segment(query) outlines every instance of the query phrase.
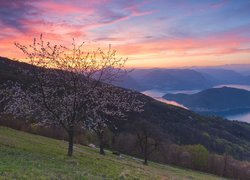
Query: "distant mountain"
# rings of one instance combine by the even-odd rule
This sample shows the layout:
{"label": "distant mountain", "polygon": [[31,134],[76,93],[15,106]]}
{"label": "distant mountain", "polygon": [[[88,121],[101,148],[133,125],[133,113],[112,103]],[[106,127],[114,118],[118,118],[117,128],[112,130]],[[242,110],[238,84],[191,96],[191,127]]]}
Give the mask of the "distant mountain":
{"label": "distant mountain", "polygon": [[248,78],[250,77],[250,71],[245,71],[241,73],[244,75],[249,77]]}
{"label": "distant mountain", "polygon": [[230,70],[234,71],[243,75],[246,75],[245,72],[250,72],[250,64],[224,64],[226,65],[212,66],[198,66],[184,67],[187,68],[196,70],[199,69],[217,69]]}
{"label": "distant mountain", "polygon": [[122,87],[139,91],[151,90],[152,89],[167,91],[168,90],[191,90],[198,89],[200,90],[214,87],[215,86],[223,84],[231,84],[250,85],[250,78],[246,76],[246,74],[236,72],[232,70],[216,68],[204,68],[182,69],[161,69],[153,68],[151,69],[136,69],[132,72],[128,74],[129,77],[124,78],[121,84],[114,84]]}
{"label": "distant mountain", "polygon": [[140,83],[139,83],[133,78],[128,74],[121,76],[119,79],[112,83],[113,85],[125,88],[139,91],[143,90],[143,87],[141,87]]}
{"label": "distant mountain", "polygon": [[164,98],[168,100],[172,100],[184,105],[185,106],[192,110],[197,112],[220,111],[226,111],[240,109],[246,108],[250,108],[250,91],[240,89],[225,87],[221,87],[223,88],[214,88],[205,90],[198,93],[189,95],[190,94],[168,94],[164,95]]}
{"label": "distant mountain", "polygon": [[147,70],[148,73],[146,73],[139,78],[137,77],[142,87],[146,90],[151,89],[172,90],[177,90],[190,89],[188,90],[197,89],[201,89],[211,87],[212,85],[202,74],[193,70],[185,69],[152,69],[151,71]]}
{"label": "distant mountain", "polygon": [[241,74],[245,75],[245,72],[249,72],[249,76],[250,74],[250,64],[227,64],[229,65],[217,66],[220,68],[225,69],[232,70]]}
{"label": "distant mountain", "polygon": [[250,64],[228,64],[219,66],[218,67],[226,69],[236,70],[235,71],[239,69],[246,69],[250,70]]}
{"label": "distant mountain", "polygon": [[153,72],[151,71],[159,70],[159,68],[151,68],[147,69],[135,69],[131,72],[128,74],[136,80],[139,81],[143,79],[144,77],[145,76],[149,73]]}
{"label": "distant mountain", "polygon": [[242,84],[249,85],[250,83],[250,79],[249,79],[245,76],[232,70],[220,69],[194,69],[197,71],[203,74],[203,76],[207,78],[208,81],[214,85],[225,84]]}

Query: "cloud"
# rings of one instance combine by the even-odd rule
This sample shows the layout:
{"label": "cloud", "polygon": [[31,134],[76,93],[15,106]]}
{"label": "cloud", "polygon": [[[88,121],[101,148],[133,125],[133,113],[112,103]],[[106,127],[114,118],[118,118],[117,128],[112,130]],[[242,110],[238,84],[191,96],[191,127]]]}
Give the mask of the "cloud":
{"label": "cloud", "polygon": [[99,18],[98,23],[103,24],[109,24],[118,22],[128,19],[129,15],[125,12],[116,11],[108,9],[104,9],[106,10],[99,11],[100,15],[100,20]]}
{"label": "cloud", "polygon": [[32,37],[37,36],[41,33],[50,41],[57,43],[69,43],[73,36],[80,40],[89,41],[91,40],[98,43],[110,43],[122,54],[134,58],[142,59],[147,58],[151,60],[178,57],[185,59],[190,58],[210,57],[217,56],[244,54],[249,53],[250,42],[249,9],[249,2],[237,1],[238,2],[224,0],[191,2],[183,1],[170,1],[160,0],[156,2],[152,0],[106,0],[92,1],[73,0],[69,1],[63,0],[0,0],[0,47],[2,55],[15,57],[19,56],[13,46],[13,42],[19,42],[24,44],[28,44],[32,41]]}
{"label": "cloud", "polygon": [[221,1],[217,3],[214,3],[210,6],[214,9],[218,9],[222,8],[226,5],[227,5],[229,1],[227,0],[221,0]]}
{"label": "cloud", "polygon": [[58,14],[66,16],[66,15],[73,14],[79,14],[84,13],[85,15],[87,14],[94,13],[94,8],[90,7],[80,6],[75,5],[77,4],[69,3],[61,2],[61,3],[50,1],[42,1],[38,2],[34,2],[33,4],[46,16],[46,14],[51,13],[52,15],[54,14]]}
{"label": "cloud", "polygon": [[[144,11],[138,10],[141,4],[136,1],[124,1],[120,1],[118,4],[117,1],[112,2],[111,0],[91,1],[87,3],[83,3],[82,1],[78,0],[74,0],[69,3],[68,1],[48,0],[39,0],[35,1],[25,0],[8,0],[4,1],[0,1],[0,26],[7,26],[18,29],[23,32],[28,31],[35,26],[32,24],[22,23],[34,20],[35,21],[44,21],[56,24],[60,23],[64,23],[76,25],[81,25],[87,28],[95,28],[109,24],[113,24],[124,21],[136,16],[141,16],[148,15],[154,12],[150,10]],[[132,3],[136,2],[136,4]]]}
{"label": "cloud", "polygon": [[250,53],[250,48],[241,48],[245,45],[250,45],[250,38],[242,37],[236,34],[225,34],[218,36],[212,35],[207,37],[197,38],[189,38],[167,39],[158,39],[146,41],[140,43],[136,43],[118,47],[119,50],[124,54],[153,54],[151,53],[158,54],[162,54],[166,57],[183,57],[198,56],[225,55],[239,53]]}
{"label": "cloud", "polygon": [[17,29],[21,31],[25,31],[26,29],[24,25],[23,27],[22,20],[24,19],[32,17],[30,16],[35,16],[39,13],[37,9],[32,6],[28,0],[13,0],[11,1],[8,0],[4,1],[0,1],[0,22],[1,26],[9,26]]}

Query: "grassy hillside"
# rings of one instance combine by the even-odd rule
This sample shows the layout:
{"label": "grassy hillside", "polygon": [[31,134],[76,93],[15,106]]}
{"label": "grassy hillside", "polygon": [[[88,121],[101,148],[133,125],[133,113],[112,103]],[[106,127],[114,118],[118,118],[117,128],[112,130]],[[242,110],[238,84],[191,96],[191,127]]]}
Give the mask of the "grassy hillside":
{"label": "grassy hillside", "polygon": [[69,158],[65,156],[67,146],[66,142],[43,137],[18,131],[4,127],[0,127],[0,155],[1,159],[0,164],[0,179],[21,179],[19,178],[28,179],[49,179],[53,178],[68,179],[101,179],[105,178],[134,179],[207,179],[205,180],[219,179],[218,177],[207,174],[164,165],[157,164],[152,162],[147,166],[142,165],[140,161],[128,156],[124,156],[123,159],[109,153],[105,156],[99,155],[97,150],[89,148],[84,146],[78,145],[75,146],[75,153],[73,157]]}

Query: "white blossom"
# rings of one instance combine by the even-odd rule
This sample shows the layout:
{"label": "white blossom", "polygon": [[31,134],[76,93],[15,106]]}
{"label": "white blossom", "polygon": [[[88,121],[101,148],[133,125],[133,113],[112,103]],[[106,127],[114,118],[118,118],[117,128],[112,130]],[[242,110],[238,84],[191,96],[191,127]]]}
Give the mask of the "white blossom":
{"label": "white blossom", "polygon": [[109,83],[119,78],[122,74],[126,73],[124,66],[127,60],[122,58],[116,58],[116,51],[111,50],[111,46],[106,53],[100,49],[90,52],[83,51],[83,44],[77,47],[74,41],[72,49],[62,46],[53,45],[44,42],[41,35],[39,42],[35,39],[33,44],[29,46],[24,46],[20,44],[15,45],[24,52],[27,58],[28,64],[35,65],[25,68],[20,68],[21,74],[31,77],[33,81],[30,85],[24,85],[16,83],[7,84],[2,87],[0,93],[1,99],[0,103],[4,105],[4,113],[13,115],[17,117],[24,117],[36,120],[38,124],[51,126],[50,125],[63,127],[68,132],[76,126],[80,125],[84,128],[90,128],[94,130],[98,129],[102,129],[117,119],[126,119],[127,113],[132,111],[139,112],[143,110],[144,103],[137,98],[138,93],[133,92],[109,85]]}

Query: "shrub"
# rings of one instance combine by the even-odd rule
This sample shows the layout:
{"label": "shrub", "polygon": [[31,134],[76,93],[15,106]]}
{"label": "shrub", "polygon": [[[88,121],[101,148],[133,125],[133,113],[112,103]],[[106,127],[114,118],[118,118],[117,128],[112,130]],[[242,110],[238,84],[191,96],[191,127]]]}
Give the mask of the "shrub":
{"label": "shrub", "polygon": [[187,150],[191,155],[192,166],[196,169],[202,170],[207,169],[208,164],[209,152],[203,145],[197,144],[199,145],[193,145],[187,146]]}

